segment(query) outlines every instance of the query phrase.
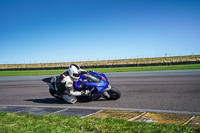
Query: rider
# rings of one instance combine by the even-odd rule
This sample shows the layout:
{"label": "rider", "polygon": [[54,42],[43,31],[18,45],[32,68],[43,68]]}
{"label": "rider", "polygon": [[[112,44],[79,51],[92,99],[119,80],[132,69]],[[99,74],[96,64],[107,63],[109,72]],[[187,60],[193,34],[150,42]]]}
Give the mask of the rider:
{"label": "rider", "polygon": [[81,69],[78,65],[74,64],[71,64],[68,70],[64,72],[58,77],[56,79],[56,84],[55,86],[57,90],[57,93],[54,95],[57,97],[61,97],[67,101],[69,103],[75,103],[77,100],[75,96],[89,95],[90,91],[89,90],[81,91],[75,91],[73,87],[73,81],[78,81],[78,80],[80,76],[80,74],[87,74],[87,71]]}

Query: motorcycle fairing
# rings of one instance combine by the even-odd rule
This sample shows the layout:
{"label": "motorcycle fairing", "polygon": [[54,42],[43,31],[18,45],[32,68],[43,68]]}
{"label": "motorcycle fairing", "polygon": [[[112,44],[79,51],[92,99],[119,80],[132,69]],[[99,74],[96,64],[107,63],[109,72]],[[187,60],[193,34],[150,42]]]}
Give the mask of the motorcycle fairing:
{"label": "motorcycle fairing", "polygon": [[91,79],[88,83],[88,77],[86,76],[83,75],[85,74],[81,74],[79,79],[78,81],[74,81],[74,88],[78,90],[81,90],[82,87],[84,87],[84,85],[88,87],[86,88],[95,88],[93,87],[97,88],[97,89],[100,93],[107,88],[109,83],[108,82],[107,78],[104,74],[100,74],[90,71],[89,70],[89,75],[92,76],[94,76],[94,79],[97,75],[100,79],[100,82],[95,82],[97,81],[92,82]]}

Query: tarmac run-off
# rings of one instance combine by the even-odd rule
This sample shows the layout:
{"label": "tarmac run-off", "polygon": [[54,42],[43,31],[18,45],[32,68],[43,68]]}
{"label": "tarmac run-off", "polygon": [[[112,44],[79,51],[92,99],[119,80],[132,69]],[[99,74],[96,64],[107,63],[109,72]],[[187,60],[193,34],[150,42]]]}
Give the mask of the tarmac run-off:
{"label": "tarmac run-off", "polygon": [[7,77],[0,77],[0,89],[1,93],[0,102],[0,112],[8,112],[20,114],[32,114],[36,115],[41,114],[54,114],[72,116],[76,115],[82,117],[113,117],[119,119],[125,119],[129,121],[155,122],[158,123],[174,123],[183,125],[188,124],[199,126],[200,120],[200,70],[181,70],[177,71],[165,71],[143,72],[133,72],[111,73],[106,73],[107,76],[111,85],[119,89],[122,93],[122,97],[115,101],[109,101],[102,99],[90,102],[78,102],[73,105],[65,103],[52,97],[49,93],[46,84],[41,81],[41,79],[50,75],[38,76],[29,76]]}

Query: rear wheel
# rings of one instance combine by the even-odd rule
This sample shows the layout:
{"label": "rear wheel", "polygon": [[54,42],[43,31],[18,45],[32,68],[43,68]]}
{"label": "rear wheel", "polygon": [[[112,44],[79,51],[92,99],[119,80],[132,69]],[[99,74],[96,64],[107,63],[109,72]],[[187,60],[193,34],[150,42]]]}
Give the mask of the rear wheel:
{"label": "rear wheel", "polygon": [[55,96],[53,95],[57,92],[54,90],[49,88],[49,92],[54,98]]}
{"label": "rear wheel", "polygon": [[110,100],[116,100],[120,98],[121,97],[121,93],[117,88],[113,88],[113,86],[111,89],[106,92],[108,93],[110,97],[104,96],[105,99]]}
{"label": "rear wheel", "polygon": [[49,93],[54,97],[58,99],[63,100],[61,97],[55,97],[55,95],[54,95],[56,92],[57,91],[49,88]]}

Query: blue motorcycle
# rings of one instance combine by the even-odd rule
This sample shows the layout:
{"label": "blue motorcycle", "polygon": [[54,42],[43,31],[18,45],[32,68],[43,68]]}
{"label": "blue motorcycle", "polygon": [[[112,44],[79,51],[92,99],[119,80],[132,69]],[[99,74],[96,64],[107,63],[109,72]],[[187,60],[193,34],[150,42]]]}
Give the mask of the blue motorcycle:
{"label": "blue motorcycle", "polygon": [[[78,80],[73,82],[73,86],[76,91],[88,90],[90,91],[90,95],[86,96],[76,96],[76,97],[79,101],[84,100],[90,101],[95,100],[97,100],[102,97],[108,100],[116,100],[120,98],[121,97],[121,93],[117,88],[111,87],[105,74],[101,73],[97,73],[89,70],[87,74],[81,74],[79,79]],[[45,82],[49,85],[49,91],[52,96],[59,99],[66,100],[59,97],[55,97],[55,95],[54,95],[57,91],[55,88],[55,83],[56,77],[49,77],[42,80]]]}

